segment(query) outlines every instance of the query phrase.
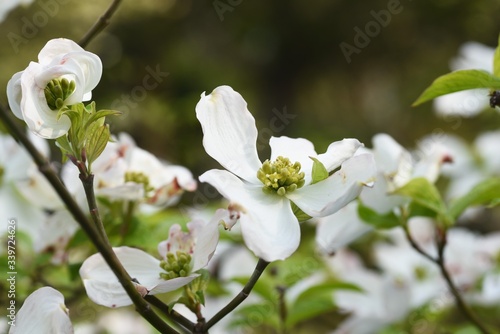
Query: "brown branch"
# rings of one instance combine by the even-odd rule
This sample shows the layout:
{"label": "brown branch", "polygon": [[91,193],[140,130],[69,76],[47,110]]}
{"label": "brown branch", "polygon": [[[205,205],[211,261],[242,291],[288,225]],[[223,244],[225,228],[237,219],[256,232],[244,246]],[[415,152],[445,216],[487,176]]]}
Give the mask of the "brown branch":
{"label": "brown branch", "polygon": [[129,275],[119,261],[115,253],[101,237],[98,231],[89,220],[85,213],[83,212],[51,166],[49,162],[44,156],[40,154],[36,148],[24,132],[15,123],[9,115],[9,110],[0,102],[0,119],[14,138],[24,146],[37,165],[41,173],[45,176],[74,218],[78,223],[89,239],[95,246],[120,282],[123,287],[134,304],[138,313],[139,313],[158,330],[163,333],[178,333],[169,326],[152,310],[150,305],[145,301],[136,289]]}
{"label": "brown branch", "polygon": [[436,264],[439,268],[442,275],[455,299],[456,304],[459,309],[472,324],[483,334],[490,334],[491,332],[485,327],[468,306],[463,299],[458,289],[455,285],[445,265],[444,252],[446,245],[446,231],[436,229],[436,244],[438,251],[437,259],[435,258],[421,248],[412,237],[407,224],[403,224],[402,227],[405,233],[407,239],[413,248],[419,253]]}
{"label": "brown branch", "polygon": [[93,38],[94,38],[110,24],[110,20],[111,18],[118,8],[122,0],[114,0],[110,6],[104,14],[99,18],[85,35],[78,43],[84,49]]}

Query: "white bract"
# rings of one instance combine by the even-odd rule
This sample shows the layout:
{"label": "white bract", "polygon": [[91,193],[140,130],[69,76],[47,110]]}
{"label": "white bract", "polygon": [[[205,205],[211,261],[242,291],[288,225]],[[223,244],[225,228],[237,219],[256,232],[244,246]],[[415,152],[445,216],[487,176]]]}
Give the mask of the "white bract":
{"label": "white bract", "polygon": [[30,130],[43,138],[54,139],[66,134],[70,127],[70,119],[65,115],[58,115],[60,110],[65,107],[89,100],[91,96],[91,91],[97,86],[102,74],[102,64],[100,58],[94,54],[86,51],[71,40],[61,38],[50,40],[42,49],[38,56],[39,62],[31,62],[26,69],[13,75],[7,86],[7,94],[10,107],[15,115],[26,122]]}
{"label": "white bract", "polygon": [[[488,89],[472,89],[448,94],[434,99],[434,108],[437,114],[442,116],[455,115],[466,117],[471,117],[476,115],[485,109],[489,106]],[[453,59],[450,63],[451,70],[479,69],[493,72],[493,61],[495,49],[476,42],[467,42],[460,47],[459,56]]]}
{"label": "white bract", "polygon": [[[254,118],[247,109],[247,104],[241,95],[228,86],[217,87],[208,97],[203,93],[196,107],[196,114],[204,132],[203,143],[206,152],[221,164],[226,170],[209,170],[200,176],[200,181],[209,183],[234,204],[241,208],[241,229],[246,245],[259,257],[267,261],[285,259],[295,251],[300,241],[300,226],[292,208],[291,202],[309,216],[324,216],[334,213],[356,197],[364,185],[371,182],[374,175],[373,156],[366,154],[352,157],[362,144],[354,138],[332,143],[324,154],[317,154],[311,142],[303,138],[272,137],[270,141],[271,151],[271,158],[263,163],[259,160],[256,147],[257,131]],[[329,173],[340,167],[340,169],[322,181],[313,184],[312,168],[313,164],[312,156],[321,162]]]}
{"label": "white bract", "polygon": [[404,185],[414,178],[420,177],[424,177],[432,183],[436,181],[440,173],[441,165],[451,159],[449,152],[444,149],[432,149],[428,151],[421,150],[422,155],[418,161],[415,161],[410,153],[390,136],[386,134],[377,134],[372,138],[373,146],[373,152],[378,170],[375,185],[371,188],[365,188],[360,195],[363,204],[382,214],[389,212],[398,206],[408,202],[409,199],[398,195],[390,194]]}
{"label": "white bract", "polygon": [[69,316],[69,312],[64,303],[64,296],[58,291],[50,287],[42,287],[31,294],[27,297],[22,307],[18,312],[16,317],[15,326],[11,326],[8,334],[25,334],[29,333],[46,334],[73,334],[73,328]]}
{"label": "white bract", "polygon": [[[117,247],[113,249],[119,260],[127,271],[137,282],[138,291],[152,295],[175,290],[189,283],[200,275],[195,272],[206,266],[211,258],[216,248],[219,237],[218,225],[221,220],[229,219],[227,210],[219,209],[210,222],[206,223],[199,221],[188,223],[188,233],[182,231],[179,225],[173,225],[170,229],[168,239],[158,244],[158,251],[161,256],[162,261],[141,250],[128,247]],[[89,298],[97,304],[114,308],[133,304],[131,300],[101,255],[97,253],[85,260],[79,271]]]}
{"label": "white bract", "polygon": [[336,253],[336,251],[345,246],[364,234],[372,230],[372,226],[365,223],[358,215],[358,203],[354,201],[350,203],[332,215],[313,219],[317,222],[316,241],[322,252],[332,255]]}

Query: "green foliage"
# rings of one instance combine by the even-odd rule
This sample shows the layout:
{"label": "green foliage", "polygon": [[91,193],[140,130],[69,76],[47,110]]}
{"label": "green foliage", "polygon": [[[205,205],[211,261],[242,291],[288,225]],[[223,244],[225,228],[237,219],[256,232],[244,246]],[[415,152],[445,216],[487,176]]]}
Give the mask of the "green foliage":
{"label": "green foliage", "polygon": [[450,216],[456,220],[466,208],[476,205],[499,205],[498,199],[500,198],[500,178],[496,177],[494,178],[490,178],[483,181],[478,184],[470,191],[465,195],[452,202],[450,206]]}
{"label": "green foliage", "polygon": [[366,223],[372,226],[377,229],[389,229],[400,225],[400,221],[398,217],[391,211],[382,215],[369,207],[365,206],[359,201],[358,208],[358,214],[361,219]]}
{"label": "green foliage", "polygon": [[[56,144],[61,150],[63,158],[63,163],[69,156],[75,162],[86,163],[87,173],[91,173],[91,165],[100,155],[104,150],[110,138],[109,126],[105,124],[105,117],[110,115],[114,116],[122,114],[120,112],[112,110],[104,110],[96,111],[95,103],[91,102],[86,107],[82,102],[61,110],[59,114],[68,116],[71,122],[71,126],[67,134],[56,139]],[[84,166],[77,166],[81,169]]]}
{"label": "green foliage", "polygon": [[439,77],[427,88],[413,104],[413,106],[416,106],[440,96],[459,91],[479,88],[500,89],[500,78],[495,76],[488,72],[483,70],[459,70]]}
{"label": "green foliage", "polygon": [[323,164],[316,158],[312,157],[309,158],[313,160],[312,172],[311,177],[312,175],[312,180],[311,184],[314,184],[328,178],[329,174],[327,170]]}
{"label": "green foliage", "polygon": [[356,286],[348,283],[338,282],[329,282],[321,284],[315,285],[303,291],[288,308],[288,310],[286,322],[287,328],[292,328],[299,323],[306,320],[312,319],[328,312],[335,310],[337,307],[334,302],[333,293],[336,290],[345,290],[362,291]]}
{"label": "green foliage", "polygon": [[493,73],[496,77],[500,77],[500,36],[499,34],[497,49],[496,47],[493,61]]}
{"label": "green foliage", "polygon": [[447,226],[451,225],[453,221],[449,215],[445,204],[440,194],[435,185],[425,178],[421,177],[413,179],[402,187],[396,190],[395,193],[404,196],[410,197],[416,204],[433,212],[435,212],[439,220]]}

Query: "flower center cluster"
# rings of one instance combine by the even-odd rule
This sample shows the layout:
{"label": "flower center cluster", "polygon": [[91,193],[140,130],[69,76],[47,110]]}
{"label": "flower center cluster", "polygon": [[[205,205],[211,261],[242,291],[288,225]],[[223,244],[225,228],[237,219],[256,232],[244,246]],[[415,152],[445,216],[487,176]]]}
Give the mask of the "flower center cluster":
{"label": "flower center cluster", "polygon": [[143,185],[145,193],[147,193],[150,191],[154,190],[154,187],[151,186],[150,183],[148,176],[143,173],[139,172],[126,172],[124,178],[126,183],[127,182],[132,182]]}
{"label": "flower center cluster", "polygon": [[267,193],[275,193],[281,196],[294,191],[303,186],[305,182],[304,177],[304,173],[300,172],[301,166],[300,162],[291,163],[289,159],[280,156],[273,162],[268,161],[267,159],[257,173],[257,178],[264,184],[263,191]]}
{"label": "flower center cluster", "polygon": [[177,251],[175,254],[171,252],[167,253],[166,258],[160,262],[160,267],[166,271],[166,273],[160,273],[160,278],[167,280],[180,277],[185,277],[189,275],[190,269],[191,255],[185,252]]}
{"label": "flower center cluster", "polygon": [[52,79],[47,85],[44,90],[45,97],[48,105],[51,110],[60,110],[64,106],[64,102],[74,91],[76,86],[75,81],[70,81],[65,78],[60,79]]}

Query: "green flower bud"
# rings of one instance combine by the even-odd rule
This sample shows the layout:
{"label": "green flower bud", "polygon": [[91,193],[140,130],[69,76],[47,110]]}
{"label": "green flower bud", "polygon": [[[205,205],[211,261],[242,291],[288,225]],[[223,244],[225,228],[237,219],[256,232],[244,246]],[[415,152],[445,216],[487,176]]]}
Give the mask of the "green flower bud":
{"label": "green flower bud", "polygon": [[160,273],[160,278],[167,280],[170,279],[180,277],[185,277],[189,275],[191,268],[191,260],[192,258],[190,254],[178,250],[175,254],[171,252],[167,253],[165,260],[160,261],[160,267],[167,272],[165,273]]}
{"label": "green flower bud", "polygon": [[44,94],[48,105],[51,110],[60,110],[65,104],[65,100],[75,91],[76,83],[65,78],[60,79],[52,79],[46,86],[44,90]]}

